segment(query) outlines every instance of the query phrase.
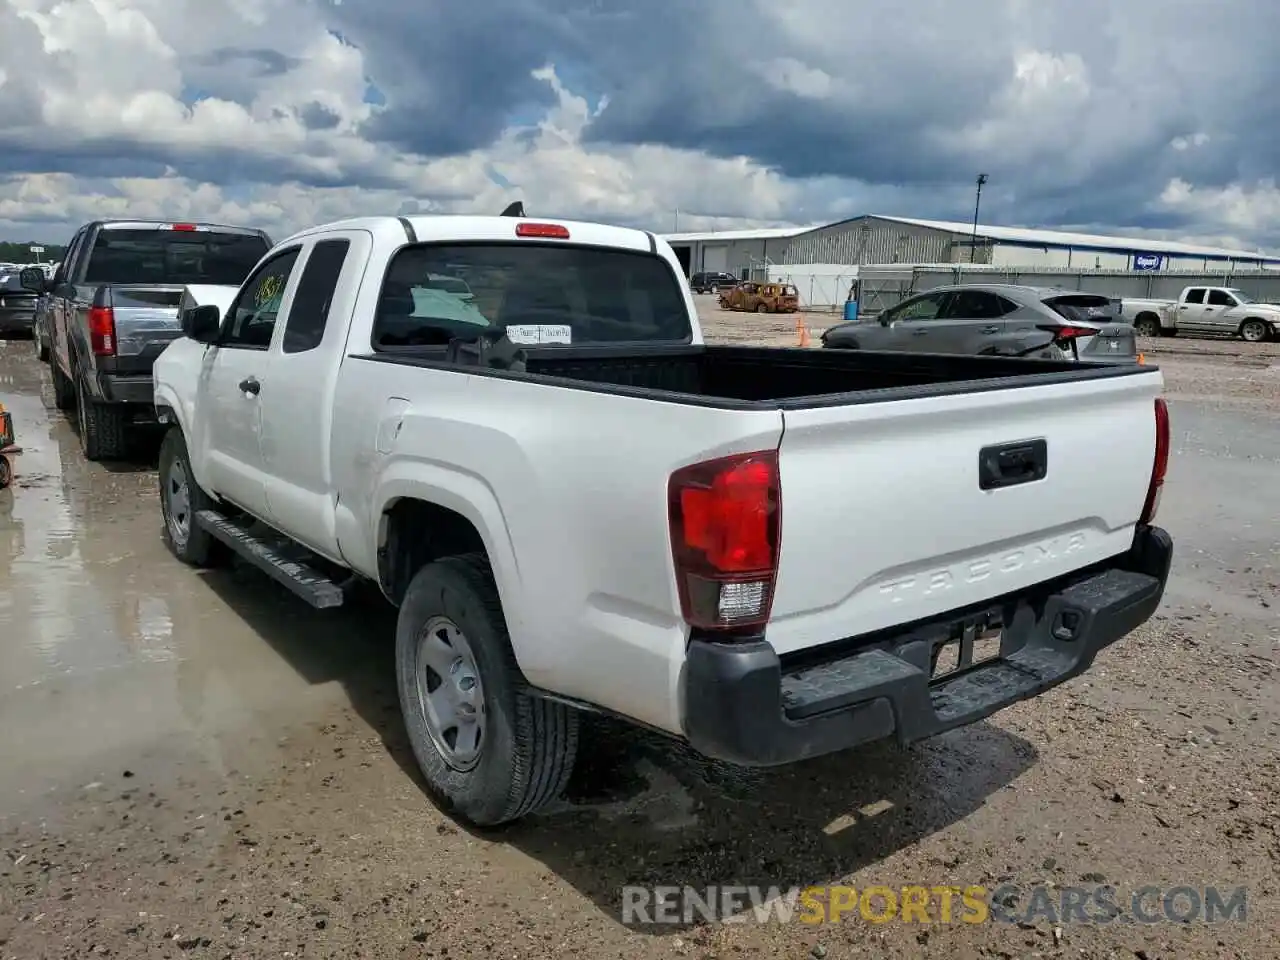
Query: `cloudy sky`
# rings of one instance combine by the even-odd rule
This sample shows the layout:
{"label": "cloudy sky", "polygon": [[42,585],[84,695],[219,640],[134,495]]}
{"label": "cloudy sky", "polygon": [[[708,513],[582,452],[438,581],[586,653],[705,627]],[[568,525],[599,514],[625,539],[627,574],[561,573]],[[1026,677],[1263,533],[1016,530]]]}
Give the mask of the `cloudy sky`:
{"label": "cloudy sky", "polygon": [[1199,238],[1250,248],[1280,249],[1280,99],[1276,98],[1280,5],[1261,0],[965,0],[310,0],[0,0],[0,239],[66,240],[76,225],[99,216],[212,220],[262,226],[279,238],[296,228],[349,215],[418,211],[493,212],[520,196],[531,211],[673,229],[677,209],[682,230],[819,222],[868,212],[964,221],[972,216],[973,177],[986,171],[983,222]]}

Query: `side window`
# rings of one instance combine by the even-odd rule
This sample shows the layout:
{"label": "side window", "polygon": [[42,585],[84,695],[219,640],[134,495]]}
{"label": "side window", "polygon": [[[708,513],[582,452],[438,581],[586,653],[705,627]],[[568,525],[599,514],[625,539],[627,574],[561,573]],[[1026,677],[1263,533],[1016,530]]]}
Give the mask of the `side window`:
{"label": "side window", "polygon": [[965,290],[953,293],[945,313],[945,319],[956,319],[988,320],[998,318],[1008,312],[1003,305],[1009,302],[997,296],[989,293],[978,291]]}
{"label": "side window", "polygon": [[288,281],[299,255],[299,248],[293,248],[277,256],[263,265],[242,290],[226,316],[218,345],[222,347],[266,350],[269,346],[277,317]]}
{"label": "side window", "polygon": [[938,318],[942,305],[948,294],[942,293],[925,295],[900,305],[890,319],[892,321],[919,321],[930,320]]}
{"label": "side window", "polygon": [[62,259],[52,279],[54,287],[67,281],[73,267],[75,259],[78,257],[86,231],[85,228],[81,228],[75,235],[65,251]]}
{"label": "side window", "polygon": [[1203,304],[1205,292],[1204,288],[1190,289],[1186,294],[1185,302],[1189,304]]}
{"label": "side window", "polygon": [[1236,305],[1235,300],[1226,291],[1219,289],[1210,289],[1208,292],[1208,299],[1207,301],[1209,305],[1230,307]]}
{"label": "side window", "polygon": [[307,260],[292,301],[286,322],[282,346],[283,353],[300,353],[316,348],[322,342],[332,301],[350,246],[349,240],[326,240],[316,243]]}

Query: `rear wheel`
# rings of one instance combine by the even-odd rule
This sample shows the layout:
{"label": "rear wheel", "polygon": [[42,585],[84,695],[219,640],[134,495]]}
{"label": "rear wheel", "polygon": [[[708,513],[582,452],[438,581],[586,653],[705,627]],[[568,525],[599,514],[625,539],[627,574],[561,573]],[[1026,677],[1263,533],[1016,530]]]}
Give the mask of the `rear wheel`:
{"label": "rear wheel", "polygon": [[1160,324],[1157,317],[1147,314],[1138,316],[1134,324],[1135,331],[1139,336],[1148,337],[1157,337],[1160,333]]}
{"label": "rear wheel", "polygon": [[759,303],[756,308],[756,312],[760,314],[767,314],[769,310],[768,306],[764,303]]}
{"label": "rear wheel", "polygon": [[129,421],[124,411],[115,406],[99,403],[92,398],[84,378],[80,376],[76,382],[77,417],[79,422],[79,432],[82,450],[86,459],[93,462],[122,459],[127,451],[127,429]]}
{"label": "rear wheel", "polygon": [[1240,325],[1239,334],[1244,341],[1256,343],[1265,341],[1269,334],[1268,324],[1259,319],[1247,319]]}
{"label": "rear wheel", "polygon": [[9,458],[4,455],[0,455],[0,489],[4,489],[11,485],[13,477],[12,467]]}
{"label": "rear wheel", "polygon": [[423,567],[411,581],[400,608],[396,640],[397,680],[402,710],[410,743],[431,795],[447,810],[477,826],[496,826],[532,813],[558,797],[569,780],[577,750],[578,716],[572,708],[532,695],[514,659],[497,590],[486,559],[478,554],[444,559]]}

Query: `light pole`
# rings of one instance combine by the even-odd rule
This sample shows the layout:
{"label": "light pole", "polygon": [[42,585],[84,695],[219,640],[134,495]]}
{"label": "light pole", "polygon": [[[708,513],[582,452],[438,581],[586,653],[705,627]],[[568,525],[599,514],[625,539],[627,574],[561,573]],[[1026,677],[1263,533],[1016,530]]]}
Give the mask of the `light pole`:
{"label": "light pole", "polygon": [[970,259],[971,263],[975,263],[977,233],[982,187],[988,180],[988,175],[984,173],[980,173],[976,180],[976,189],[975,208],[971,239],[971,254]]}

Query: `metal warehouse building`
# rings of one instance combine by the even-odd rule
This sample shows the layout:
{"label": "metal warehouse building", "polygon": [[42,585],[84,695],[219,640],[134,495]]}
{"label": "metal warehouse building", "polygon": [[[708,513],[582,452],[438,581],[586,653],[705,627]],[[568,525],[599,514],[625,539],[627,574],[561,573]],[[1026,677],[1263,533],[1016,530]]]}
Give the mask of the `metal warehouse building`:
{"label": "metal warehouse building", "polygon": [[861,264],[970,262],[1011,267],[1072,267],[1088,269],[1203,270],[1219,267],[1280,267],[1280,258],[1253,251],[1234,250],[1177,242],[1102,236],[978,224],[975,245],[973,224],[870,215],[816,227],[671,234],[666,236],[689,274],[704,271],[725,271],[743,278],[764,278],[777,271],[770,268],[812,266],[812,270],[792,273],[832,273],[837,268],[850,275],[849,267]]}

